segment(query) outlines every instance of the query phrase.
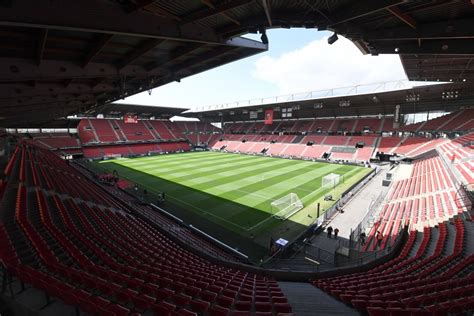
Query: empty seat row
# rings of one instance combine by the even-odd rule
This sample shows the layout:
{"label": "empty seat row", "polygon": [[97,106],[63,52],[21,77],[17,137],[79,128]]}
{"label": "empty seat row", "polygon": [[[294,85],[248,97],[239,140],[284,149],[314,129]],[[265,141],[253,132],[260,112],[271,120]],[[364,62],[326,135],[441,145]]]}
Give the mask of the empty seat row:
{"label": "empty seat row", "polygon": [[[8,199],[15,201],[15,207],[4,214],[6,219],[0,226],[0,237],[5,240],[0,249],[0,258],[6,263],[8,271],[26,284],[45,292],[48,297],[55,298],[93,315],[123,315],[152,312],[156,315],[238,315],[242,314],[271,315],[291,312],[291,308],[276,281],[265,276],[210,262],[177,244],[155,228],[151,223],[132,214],[117,201],[110,201],[106,193],[78,176],[76,171],[68,165],[56,162],[54,154],[44,150],[22,145],[13,159],[10,176],[13,181],[7,185]],[[64,178],[59,186],[52,177],[43,180],[47,173],[33,172],[31,166],[35,169],[47,168],[49,173],[54,172],[56,178]],[[75,177],[83,182],[80,188],[62,188],[69,177]],[[12,242],[12,238],[21,240],[24,247]],[[74,190],[81,190],[78,199]],[[27,256],[22,250],[29,249]]]}

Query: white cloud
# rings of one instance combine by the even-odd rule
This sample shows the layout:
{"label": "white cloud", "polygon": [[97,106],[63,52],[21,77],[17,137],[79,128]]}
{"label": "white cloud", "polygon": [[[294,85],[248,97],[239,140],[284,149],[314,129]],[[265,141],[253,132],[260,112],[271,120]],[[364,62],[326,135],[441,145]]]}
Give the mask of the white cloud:
{"label": "white cloud", "polygon": [[381,55],[377,56],[363,55],[353,43],[342,37],[333,45],[329,45],[326,37],[314,41],[301,48],[283,54],[275,58],[268,56],[261,57],[256,61],[253,76],[258,79],[268,82],[277,86],[280,94],[288,94],[307,91],[314,91],[332,88],[351,86],[358,84],[407,79],[398,55]]}

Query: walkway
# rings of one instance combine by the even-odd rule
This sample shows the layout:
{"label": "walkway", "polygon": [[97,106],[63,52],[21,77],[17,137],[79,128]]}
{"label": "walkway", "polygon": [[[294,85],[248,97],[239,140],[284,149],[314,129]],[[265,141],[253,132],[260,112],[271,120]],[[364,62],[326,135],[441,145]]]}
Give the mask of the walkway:
{"label": "walkway", "polygon": [[[337,214],[327,225],[332,227],[333,229],[338,228],[339,230],[339,237],[348,240],[352,229],[355,229],[368,212],[368,209],[373,200],[374,202],[381,192],[388,191],[389,187],[382,186],[382,180],[385,179],[387,173],[390,167],[388,165],[380,167],[382,170],[360,191],[345,205],[343,209],[344,213]],[[311,241],[312,245],[327,251],[334,253],[337,244],[337,240],[333,238],[329,239],[325,232],[315,236]]]}
{"label": "walkway", "polygon": [[332,315],[359,315],[359,313],[355,310],[341,302],[309,283],[285,282],[277,282],[286,296],[289,302],[292,307],[293,313],[297,316]]}

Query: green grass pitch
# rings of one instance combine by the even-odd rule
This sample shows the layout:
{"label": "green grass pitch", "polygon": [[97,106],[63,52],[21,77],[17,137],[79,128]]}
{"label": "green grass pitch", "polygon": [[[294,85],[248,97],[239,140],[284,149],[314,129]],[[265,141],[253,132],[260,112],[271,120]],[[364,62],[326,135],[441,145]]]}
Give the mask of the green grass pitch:
{"label": "green grass pitch", "polygon": [[[214,152],[192,152],[180,154],[164,155],[137,158],[109,160],[100,162],[100,168],[108,171],[117,170],[120,176],[140,185],[152,193],[165,192],[169,202],[180,206],[218,225],[241,235],[259,236],[282,224],[282,220],[271,217],[271,202],[292,192],[297,194],[306,208],[287,219],[306,227],[316,219],[316,202],[320,202],[323,209],[329,207],[331,202],[323,202],[323,196],[329,193],[336,197],[341,193],[368,173],[370,169],[360,167],[316,162]],[[330,173],[343,175],[343,182],[334,189],[321,188],[322,177]]]}

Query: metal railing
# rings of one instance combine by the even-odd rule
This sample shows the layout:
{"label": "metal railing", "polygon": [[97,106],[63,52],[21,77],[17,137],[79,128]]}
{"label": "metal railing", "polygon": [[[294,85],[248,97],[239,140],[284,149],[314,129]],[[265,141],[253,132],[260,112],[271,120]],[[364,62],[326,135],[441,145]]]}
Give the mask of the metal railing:
{"label": "metal railing", "polygon": [[364,84],[326,89],[303,92],[277,96],[259,98],[232,102],[227,103],[203,106],[196,107],[192,110],[187,111],[187,113],[199,112],[232,108],[264,105],[268,104],[301,101],[313,99],[355,95],[371,93],[377,93],[407,89],[408,89],[421,84],[428,84],[426,83],[416,83],[412,82],[407,79],[402,79],[398,80]]}
{"label": "metal railing", "polygon": [[[309,231],[313,232],[324,226],[334,217],[336,213],[340,212],[341,207],[347,203],[351,199],[356,196],[359,191],[378,173],[380,169],[375,169],[365,177],[362,181],[346,190],[337,201],[322,214],[317,218],[309,228],[293,241],[265,260],[261,265],[273,265],[272,261],[273,262],[287,259],[279,259],[283,254],[294,245],[301,241],[303,238],[301,237],[307,236]],[[321,254],[328,251],[321,249],[317,247],[313,247],[316,249],[318,255],[316,257],[317,261],[322,259]],[[329,257],[327,255],[325,262],[330,262],[332,261],[327,261]],[[333,258],[334,253],[328,252]]]}
{"label": "metal railing", "polygon": [[346,258],[334,257],[335,260],[331,263],[321,263],[324,255],[335,255],[318,248],[317,253],[306,252],[304,259],[297,259],[293,258],[285,259],[278,259],[267,262],[261,265],[263,268],[291,272],[300,272],[315,273],[320,272],[333,271],[346,268],[357,267],[367,264],[390,254],[403,240],[405,228],[401,227],[393,244],[392,248],[390,244],[385,248],[381,250],[370,252],[359,252],[355,250],[351,250],[350,256]]}
{"label": "metal railing", "polygon": [[367,209],[366,214],[359,224],[352,230],[351,228],[350,240],[357,241],[359,237],[362,232],[366,232],[368,228],[373,226],[373,224],[377,221],[378,215],[381,209],[382,204],[389,190],[382,190],[375,200],[372,200]]}

